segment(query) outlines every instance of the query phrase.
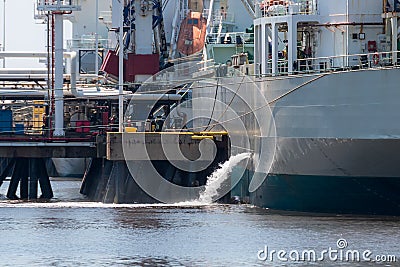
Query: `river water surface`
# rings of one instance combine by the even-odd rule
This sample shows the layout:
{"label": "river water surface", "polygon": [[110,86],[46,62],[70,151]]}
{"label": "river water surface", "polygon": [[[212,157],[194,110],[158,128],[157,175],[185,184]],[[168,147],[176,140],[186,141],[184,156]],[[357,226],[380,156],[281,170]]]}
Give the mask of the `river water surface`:
{"label": "river water surface", "polygon": [[[392,217],[362,217],[280,213],[245,205],[125,205],[104,204],[89,202],[79,194],[80,180],[52,180],[55,198],[49,203],[30,203],[4,200],[8,184],[3,184],[0,190],[3,198],[0,202],[0,266],[294,266],[377,266],[376,259],[388,259],[378,266],[400,266],[400,218]],[[361,259],[340,257],[341,252],[344,256],[348,250],[359,252]],[[370,251],[367,258],[376,262],[365,262],[361,255],[366,251]],[[317,259],[308,258],[310,251],[315,251]],[[279,260],[276,252],[271,255],[272,250],[283,251]],[[332,253],[330,259],[328,253],[330,248]],[[302,262],[301,256],[305,253]]]}

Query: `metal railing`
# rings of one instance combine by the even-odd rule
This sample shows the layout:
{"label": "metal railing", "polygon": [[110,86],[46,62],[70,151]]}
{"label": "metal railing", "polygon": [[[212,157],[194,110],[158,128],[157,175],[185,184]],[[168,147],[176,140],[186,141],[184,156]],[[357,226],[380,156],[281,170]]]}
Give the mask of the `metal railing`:
{"label": "metal railing", "polygon": [[81,10],[81,8],[79,4],[79,0],[37,0],[36,2],[36,6],[38,11],[77,11]]}
{"label": "metal railing", "polygon": [[[89,36],[87,37],[80,38],[76,39],[73,39],[67,40],[67,47],[70,49],[95,49],[96,47],[96,41],[95,36]],[[110,49],[111,47],[111,40],[109,39],[100,39],[99,37],[98,42],[98,46],[99,48]]]}
{"label": "metal railing", "polygon": [[[211,19],[212,24],[217,24],[221,21],[227,23],[234,23],[235,21],[235,14],[230,12],[223,12],[219,10],[215,10],[217,11],[213,11],[211,15],[212,17],[212,21]],[[204,18],[208,19],[209,13],[209,9],[204,9],[202,15]]]}
{"label": "metal railing", "polygon": [[317,9],[316,0],[299,0],[295,1],[281,0],[262,0],[259,5],[259,12],[258,17],[284,16],[285,15],[313,15],[317,14]]}
{"label": "metal railing", "polygon": [[254,44],[254,34],[252,33],[238,32],[230,32],[228,33],[221,33],[220,35],[217,33],[211,33],[207,35],[206,42],[209,44],[234,44],[239,45],[250,44]]}
{"label": "metal railing", "polygon": [[[400,51],[391,51],[389,52],[379,52],[363,54],[344,55],[338,56],[299,59],[293,63],[293,73],[289,73],[288,60],[284,58],[278,60],[277,65],[277,71],[276,75],[283,75],[307,73],[317,73],[328,72],[343,71],[365,69],[370,69],[393,66],[400,66]],[[272,60],[268,60],[266,71],[268,73],[262,74],[268,76],[273,74],[272,64]]]}

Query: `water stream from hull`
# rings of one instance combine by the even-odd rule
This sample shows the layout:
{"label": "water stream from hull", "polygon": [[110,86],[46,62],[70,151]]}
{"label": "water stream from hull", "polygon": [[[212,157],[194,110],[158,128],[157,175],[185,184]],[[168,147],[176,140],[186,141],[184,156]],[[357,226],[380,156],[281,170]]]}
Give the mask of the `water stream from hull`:
{"label": "water stream from hull", "polygon": [[241,153],[230,157],[227,161],[222,164],[220,164],[219,168],[214,171],[207,179],[207,184],[206,182],[205,190],[201,193],[197,202],[201,204],[210,204],[215,201],[218,197],[218,190],[221,186],[230,176],[234,167],[242,161],[250,157],[252,153]]}

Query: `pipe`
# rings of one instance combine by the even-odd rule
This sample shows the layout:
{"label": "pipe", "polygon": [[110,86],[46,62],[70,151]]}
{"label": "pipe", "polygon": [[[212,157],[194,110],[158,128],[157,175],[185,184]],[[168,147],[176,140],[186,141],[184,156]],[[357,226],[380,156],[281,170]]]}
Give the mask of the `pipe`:
{"label": "pipe", "polygon": [[9,88],[11,89],[0,89],[0,97],[18,97],[22,96],[33,97],[38,97],[43,98],[45,97],[47,92],[42,90],[38,90],[22,89],[15,89]]}
{"label": "pipe", "polygon": [[0,54],[0,58],[5,58],[9,57],[14,58],[46,58],[47,56],[47,52],[37,52],[31,51],[33,52],[25,51],[1,51]]}
{"label": "pipe", "polygon": [[98,51],[99,53],[98,43],[99,39],[98,34],[99,29],[98,31],[99,18],[98,20],[99,14],[99,7],[98,0],[95,0],[96,4],[95,11],[96,22],[95,27],[95,73],[97,76],[99,72],[99,68]]}
{"label": "pipe", "polygon": [[119,106],[119,114],[118,118],[119,124],[119,132],[123,132],[123,89],[124,77],[123,73],[124,69],[123,65],[124,53],[124,49],[123,38],[124,32],[123,28],[124,22],[124,16],[122,15],[124,11],[124,1],[120,0],[120,11],[119,32]]}
{"label": "pipe", "polygon": [[55,94],[55,123],[54,136],[65,136],[64,127],[64,113],[63,90],[63,30],[63,14],[55,14],[55,34],[56,32],[55,41],[55,89],[54,87]]}
{"label": "pipe", "polygon": [[[5,51],[6,47],[6,0],[3,0],[3,52]],[[7,67],[6,66],[6,62],[4,58],[3,60],[3,68]]]}
{"label": "pipe", "polygon": [[[0,52],[0,59],[3,58],[47,58],[48,54],[47,52],[34,52],[12,51],[8,51],[6,52]],[[66,58],[71,60],[71,67],[70,65],[71,71],[71,87],[76,88],[77,74],[78,76],[77,69],[77,53],[73,51],[74,52],[63,52],[63,58]],[[19,73],[23,74],[18,70],[26,70],[28,74],[33,69],[21,69],[17,68],[19,69],[12,69],[16,71],[13,73]],[[46,69],[42,69],[38,68],[37,70],[40,70],[44,72],[44,70],[49,71]],[[4,71],[0,71],[1,74]],[[7,71],[4,72],[8,73]]]}
{"label": "pipe", "polygon": [[0,71],[0,75],[3,74],[47,74],[47,68],[1,68]]}
{"label": "pipe", "polygon": [[51,73],[51,85],[49,88],[49,94],[51,90],[50,100],[49,121],[49,136],[53,138],[53,118],[55,110],[54,109],[54,87],[55,89],[54,81],[55,57],[55,17],[53,13],[51,16],[51,62],[48,62],[48,64],[51,64],[51,69],[50,67]]}
{"label": "pipe", "polygon": [[[0,73],[0,80],[7,81],[19,81],[17,80],[24,81],[46,81],[47,77],[47,75],[46,74],[32,73],[34,74],[24,73],[9,73],[11,74],[5,73]],[[64,77],[67,78],[71,76],[69,75],[63,75],[63,79]]]}

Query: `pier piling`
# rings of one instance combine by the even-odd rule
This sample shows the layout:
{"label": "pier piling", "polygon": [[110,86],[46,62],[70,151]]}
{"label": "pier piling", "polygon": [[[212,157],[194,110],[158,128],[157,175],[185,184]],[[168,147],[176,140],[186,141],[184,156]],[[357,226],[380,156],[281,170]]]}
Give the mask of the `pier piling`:
{"label": "pier piling", "polygon": [[[11,177],[10,182],[7,193],[7,198],[13,200],[19,199],[28,200],[37,199],[38,193],[38,183],[39,181],[41,190],[42,194],[39,198],[50,199],[54,196],[53,193],[49,177],[46,168],[45,163],[45,159],[41,158],[16,158],[9,161],[9,163],[6,168],[4,168],[3,172],[0,177],[0,180],[4,180],[11,171]],[[20,195],[18,198],[17,194],[18,184],[20,191]]]}
{"label": "pier piling", "polygon": [[[162,134],[168,135],[168,140],[175,140],[183,154],[184,154],[190,159],[186,164],[193,165],[193,161],[200,158],[199,145],[202,140],[201,136],[194,133],[157,133],[151,132],[147,133],[109,133],[107,137],[107,157],[102,159],[93,158],[85,173],[81,189],[81,193],[87,196],[92,200],[107,203],[158,203],[156,199],[146,193],[138,184],[133,176],[152,178],[152,169],[158,173],[163,178],[176,185],[184,187],[192,187],[205,185],[207,176],[211,174],[217,167],[219,163],[226,161],[229,157],[230,143],[228,135],[224,132],[216,133],[211,138],[214,142],[216,146],[216,154],[213,162],[207,167],[201,171],[192,172],[188,170],[182,170],[173,165],[169,160],[162,147]],[[160,185],[156,185],[155,190],[164,194],[175,194],[168,191]],[[123,145],[129,151],[133,151],[133,154],[124,155]],[[150,158],[146,159],[145,154],[147,152],[142,150],[144,145]],[[177,160],[172,157],[172,161]]]}

